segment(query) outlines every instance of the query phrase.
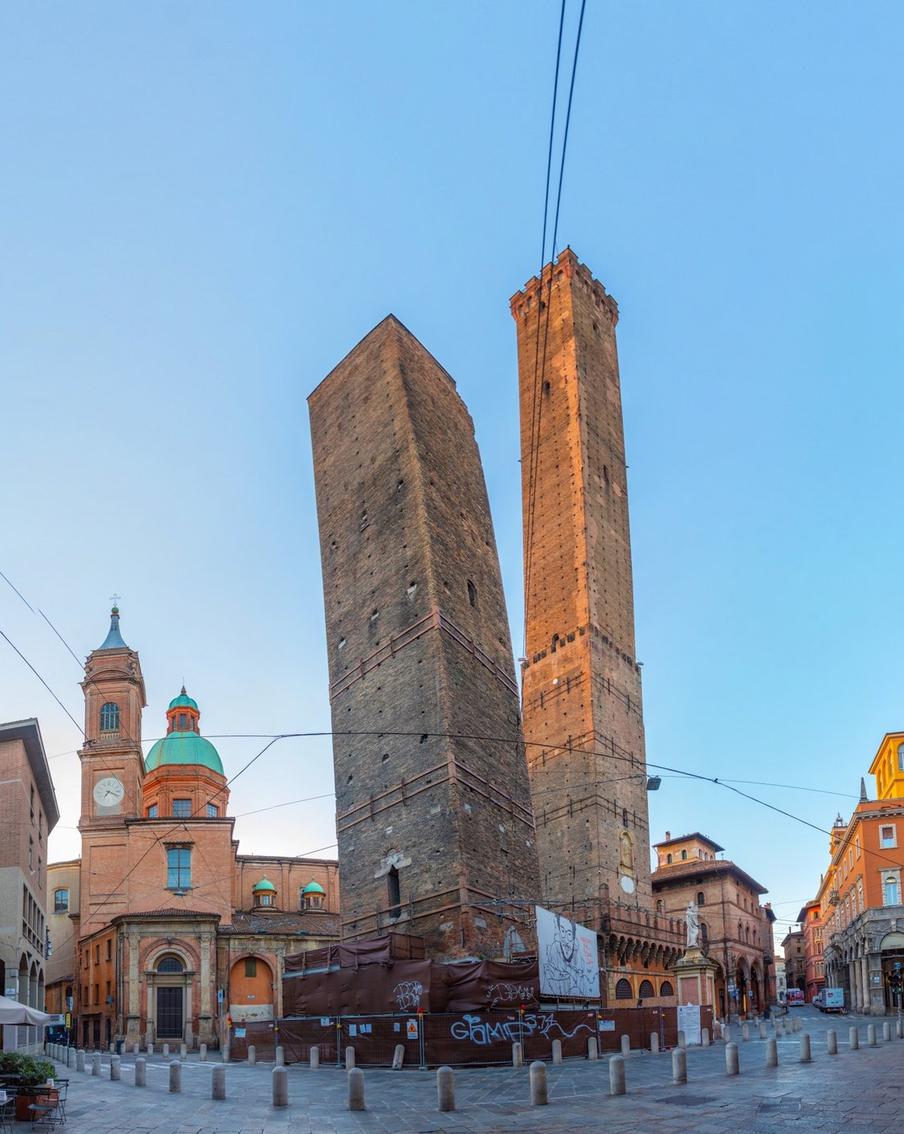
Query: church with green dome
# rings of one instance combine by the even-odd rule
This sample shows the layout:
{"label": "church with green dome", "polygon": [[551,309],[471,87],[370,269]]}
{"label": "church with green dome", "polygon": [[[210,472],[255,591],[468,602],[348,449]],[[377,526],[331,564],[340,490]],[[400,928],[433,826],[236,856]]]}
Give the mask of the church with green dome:
{"label": "church with green dome", "polygon": [[[166,707],[166,731],[142,752],[142,718],[146,697],[139,656],[123,639],[118,606],[113,608],[108,635],[87,659],[83,685],[86,710],[86,740],[79,753],[87,812],[81,817],[80,915],[71,971],[85,972],[74,988],[74,1026],[80,1046],[99,1048],[120,1039],[128,1043],[225,1046],[245,1024],[283,1015],[282,988],[284,957],[338,942],[338,870],[336,861],[282,854],[241,855],[230,808],[230,786],[218,748],[201,734],[199,702],[183,687]],[[110,988],[107,998],[83,1001],[84,989]]]}

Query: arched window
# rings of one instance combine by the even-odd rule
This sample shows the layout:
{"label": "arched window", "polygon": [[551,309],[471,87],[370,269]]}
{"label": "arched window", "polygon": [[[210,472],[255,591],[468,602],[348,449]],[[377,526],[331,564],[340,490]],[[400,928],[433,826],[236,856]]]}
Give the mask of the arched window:
{"label": "arched window", "polygon": [[100,732],[118,732],[120,727],[120,710],[118,704],[113,702],[108,702],[102,705],[100,712]]}
{"label": "arched window", "polygon": [[898,762],[898,771],[904,771],[904,742],[898,746],[897,750]]}
{"label": "arched window", "polygon": [[681,852],[681,857],[682,861],[686,860],[687,858],[687,852],[684,848]]}
{"label": "arched window", "polygon": [[656,899],[656,911],[658,915],[664,913],[664,903],[662,899]]}
{"label": "arched window", "polygon": [[672,855],[670,852],[666,857],[667,864],[672,864]]}
{"label": "arched window", "polygon": [[708,924],[704,921],[700,921],[700,935],[702,946],[707,947],[709,938],[708,935]]}
{"label": "arched window", "polygon": [[178,956],[170,954],[161,958],[158,962],[156,969],[157,973],[181,973],[185,971],[183,962]]}
{"label": "arched window", "polygon": [[660,991],[660,997],[674,996],[673,986],[669,980],[665,980],[661,982]]}
{"label": "arched window", "polygon": [[698,907],[705,905],[705,893],[701,891],[696,894],[696,903]]}
{"label": "arched window", "polygon": [[393,919],[398,919],[401,915],[401,902],[399,874],[396,867],[392,866],[387,875],[387,879],[389,910],[389,916]]}
{"label": "arched window", "polygon": [[638,996],[643,999],[650,998],[655,996],[654,986],[650,981],[645,979],[641,983],[639,989]]}
{"label": "arched window", "polygon": [[616,999],[621,1000],[629,1000],[633,998],[632,988],[630,982],[626,979],[622,978],[617,983],[615,993]]}

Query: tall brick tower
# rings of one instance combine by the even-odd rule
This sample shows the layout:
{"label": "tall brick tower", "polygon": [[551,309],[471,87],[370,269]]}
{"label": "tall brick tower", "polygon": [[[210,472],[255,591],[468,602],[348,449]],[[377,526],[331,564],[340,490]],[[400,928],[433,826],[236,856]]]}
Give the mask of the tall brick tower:
{"label": "tall brick tower", "polygon": [[598,928],[608,900],[651,907],[650,853],[640,669],[635,657],[633,593],[625,455],[615,329],[618,315],[616,303],[569,248],[510,300],[518,342],[524,527],[526,659],[523,664],[523,724],[538,837],[542,885],[549,906],[572,910]]}
{"label": "tall brick tower", "polygon": [[538,895],[537,853],[508,625],[487,495],[472,422],[450,376],[396,318],[390,315],[373,329],[309,396],[327,626],[343,938],[360,938],[392,930],[424,936],[430,956],[501,956],[533,945],[526,905]]}

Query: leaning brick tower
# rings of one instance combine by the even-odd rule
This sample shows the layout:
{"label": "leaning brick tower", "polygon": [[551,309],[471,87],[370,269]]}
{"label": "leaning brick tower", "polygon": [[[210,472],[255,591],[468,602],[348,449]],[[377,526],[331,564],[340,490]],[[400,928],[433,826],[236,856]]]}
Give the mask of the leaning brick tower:
{"label": "leaning brick tower", "polygon": [[569,248],[510,300],[518,332],[525,576],[525,652],[522,695],[523,723],[537,831],[542,885],[547,904],[579,915],[598,928],[609,901],[651,907],[650,852],[640,668],[635,656],[633,590],[625,455],[615,330],[618,314],[616,303]]}
{"label": "leaning brick tower", "polygon": [[390,315],[369,333],[309,397],[327,629],[343,938],[354,939],[394,930],[424,936],[431,957],[502,956],[533,946],[527,906],[539,893],[537,854],[508,625],[487,495],[472,422],[450,376],[398,320]]}

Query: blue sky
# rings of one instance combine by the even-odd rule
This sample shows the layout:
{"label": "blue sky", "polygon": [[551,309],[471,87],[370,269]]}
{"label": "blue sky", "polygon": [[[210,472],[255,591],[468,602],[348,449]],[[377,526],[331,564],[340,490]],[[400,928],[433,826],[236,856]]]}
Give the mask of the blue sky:
{"label": "blue sky", "polygon": [[[305,395],[387,311],[397,314],[453,374],[474,417],[485,464],[516,644],[521,640],[520,493],[514,331],[507,300],[537,268],[556,3],[197,3],[32,5],[0,11],[0,128],[5,144],[0,196],[0,381],[3,389],[2,569],[83,656],[104,638],[109,594],[121,592],[125,640],[140,651],[150,697],[144,735],[159,736],[165,705],[184,679],[202,706],[205,733],[268,733],[329,727],[320,576]],[[639,656],[644,662],[648,759],[714,776],[816,787],[849,797],[761,787],[750,790],[823,826],[849,807],[883,732],[900,727],[902,566],[900,422],[903,411],[901,52],[904,17],[898,4],[610,4],[588,0],[559,232],[617,299],[632,512]],[[769,888],[783,927],[817,886],[827,839],[716,787],[668,777],[650,803],[654,835],[702,828]],[[60,857],[77,851],[76,729],[7,648],[0,651],[0,719],[39,716],[64,812],[51,848]],[[332,790],[328,742],[282,741],[234,785],[235,813]],[[7,589],[0,590],[0,624],[78,717],[80,670],[44,624]],[[301,853],[334,842],[329,799],[239,819],[243,851]],[[238,738],[218,743],[232,774],[260,745]]]}

